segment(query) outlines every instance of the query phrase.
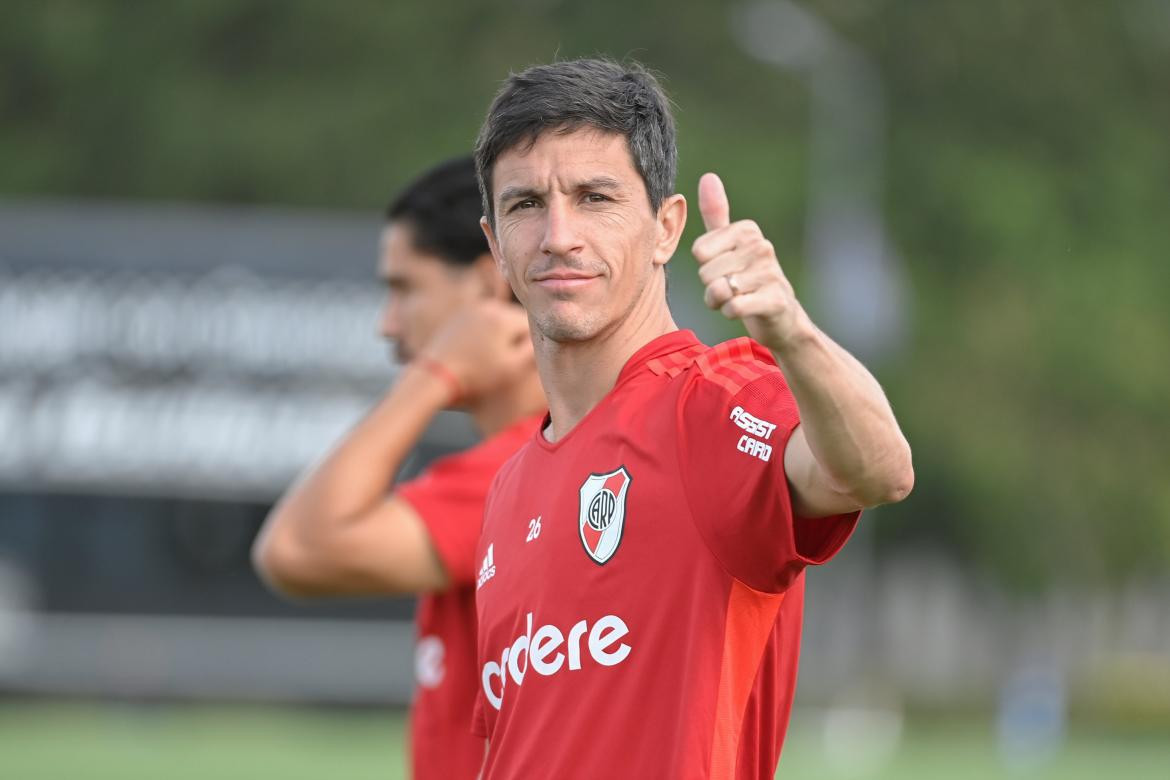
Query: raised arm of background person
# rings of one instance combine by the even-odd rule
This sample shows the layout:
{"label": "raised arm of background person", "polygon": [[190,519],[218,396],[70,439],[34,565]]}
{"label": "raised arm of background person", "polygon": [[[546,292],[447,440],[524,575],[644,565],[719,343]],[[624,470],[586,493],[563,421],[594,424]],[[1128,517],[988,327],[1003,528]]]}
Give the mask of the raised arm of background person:
{"label": "raised arm of background person", "polygon": [[696,240],[692,248],[705,289],[705,304],[732,319],[742,320],[750,336],[772,351],[798,404],[801,422],[790,438],[783,457],[795,514],[804,517],[828,516],[901,500],[910,492],[914,479],[909,445],[900,430],[889,403],[878,382],[861,363],[817,328],[800,304],[775,255],[774,247],[751,220],[731,223],[728,198],[719,176],[708,172],[699,181],[699,206],[707,232]]}
{"label": "raised arm of background person", "polygon": [[455,317],[428,345],[421,359],[407,365],[392,391],[317,464],[312,467],[288,490],[268,516],[252,550],[255,568],[272,587],[291,596],[388,595],[442,590],[450,582],[422,519],[408,502],[391,493],[396,474],[434,416],[455,399],[452,384],[441,375],[448,370],[460,388],[460,401],[466,404],[495,390],[500,384],[530,366],[532,358],[526,315],[519,306],[488,299]]}

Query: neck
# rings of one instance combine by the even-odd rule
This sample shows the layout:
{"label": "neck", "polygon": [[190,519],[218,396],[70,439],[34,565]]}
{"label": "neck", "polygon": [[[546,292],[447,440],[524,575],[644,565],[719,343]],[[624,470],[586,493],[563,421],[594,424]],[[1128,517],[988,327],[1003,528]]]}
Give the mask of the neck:
{"label": "neck", "polygon": [[[678,329],[662,295],[657,305],[637,308],[615,327],[585,341],[558,343],[534,334],[537,364],[548,401],[551,425],[544,433],[548,440],[557,441],[567,433],[612,390],[622,369],[636,351],[657,337]],[[651,296],[649,289],[643,300]]]}
{"label": "neck", "polygon": [[467,409],[475,427],[481,435],[487,438],[523,419],[542,412],[548,407],[541,386],[539,374],[534,370],[530,370],[507,386],[489,396],[477,399]]}

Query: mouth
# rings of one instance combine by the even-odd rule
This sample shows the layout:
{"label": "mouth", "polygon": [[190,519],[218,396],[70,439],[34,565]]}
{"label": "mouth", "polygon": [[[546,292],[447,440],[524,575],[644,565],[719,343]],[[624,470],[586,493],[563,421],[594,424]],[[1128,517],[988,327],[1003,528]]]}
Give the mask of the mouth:
{"label": "mouth", "polygon": [[536,275],[533,279],[534,283],[541,288],[550,292],[567,292],[584,287],[600,278],[599,274],[566,269],[557,270]]}

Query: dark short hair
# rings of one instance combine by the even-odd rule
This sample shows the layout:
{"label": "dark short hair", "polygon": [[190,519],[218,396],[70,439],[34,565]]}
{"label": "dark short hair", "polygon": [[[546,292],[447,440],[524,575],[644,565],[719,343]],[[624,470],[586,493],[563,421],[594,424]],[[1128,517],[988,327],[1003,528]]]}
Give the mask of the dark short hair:
{"label": "dark short hair", "polygon": [[467,266],[490,250],[479,223],[482,212],[474,161],[471,156],[462,156],[442,163],[425,172],[404,189],[386,209],[387,221],[403,221],[412,227],[414,247],[420,251],[432,254],[452,265]]}
{"label": "dark short hair", "polygon": [[492,175],[495,162],[505,152],[519,146],[530,149],[543,131],[570,132],[585,127],[624,135],[635,167],[646,186],[651,208],[656,211],[666,197],[673,194],[677,167],[676,131],[669,101],[654,75],[637,62],[622,64],[596,57],[530,67],[521,73],[510,75],[495,97],[476,141],[475,160],[483,202],[483,211],[494,224],[494,205],[492,201]]}

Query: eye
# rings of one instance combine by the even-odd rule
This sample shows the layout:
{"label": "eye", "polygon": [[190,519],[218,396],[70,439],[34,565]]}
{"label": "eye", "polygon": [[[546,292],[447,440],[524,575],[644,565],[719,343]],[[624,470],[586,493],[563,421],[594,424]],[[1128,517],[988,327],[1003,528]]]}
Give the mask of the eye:
{"label": "eye", "polygon": [[602,203],[611,200],[608,197],[599,193],[586,193],[584,198],[587,203]]}
{"label": "eye", "polygon": [[509,208],[509,212],[513,212],[519,210],[525,210],[537,207],[537,201],[531,198],[518,201]]}

